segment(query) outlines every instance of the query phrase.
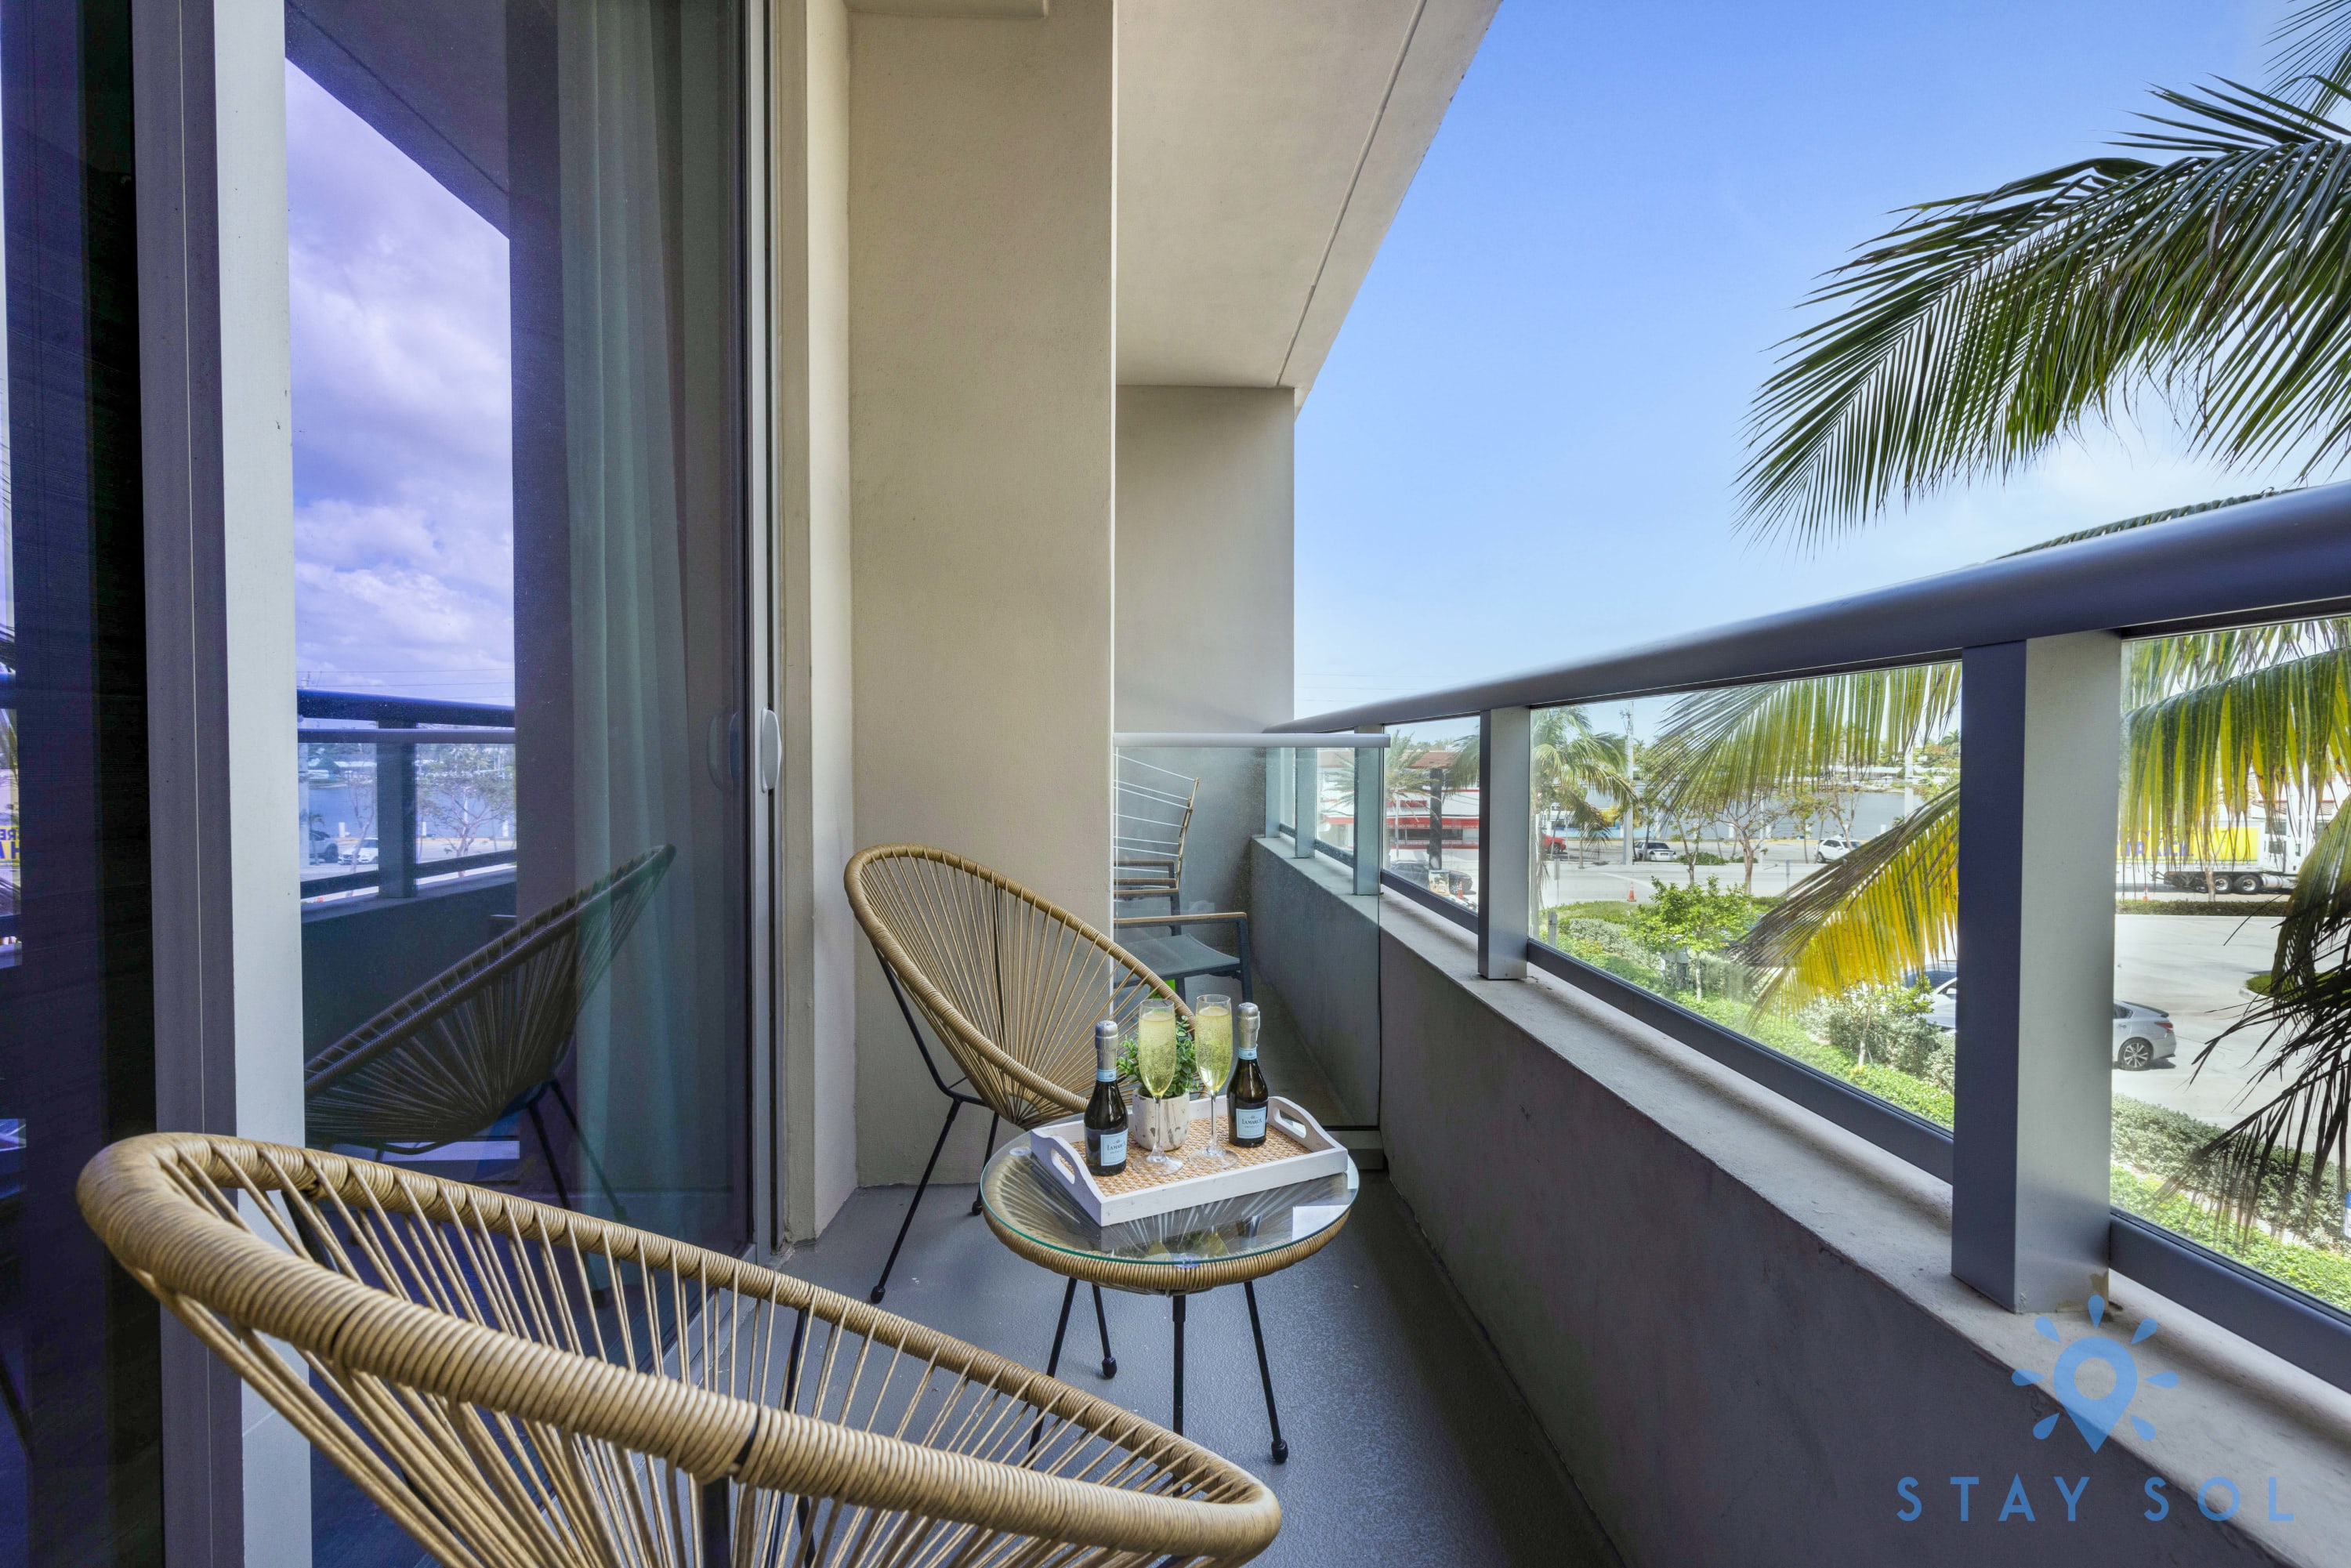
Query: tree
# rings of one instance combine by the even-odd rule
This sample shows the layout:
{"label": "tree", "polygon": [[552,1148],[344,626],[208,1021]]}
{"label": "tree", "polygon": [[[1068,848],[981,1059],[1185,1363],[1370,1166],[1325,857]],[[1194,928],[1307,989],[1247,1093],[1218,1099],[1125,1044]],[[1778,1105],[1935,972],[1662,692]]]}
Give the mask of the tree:
{"label": "tree", "polygon": [[1636,933],[1653,948],[1682,954],[1688,961],[1694,988],[1702,999],[1704,993],[1703,958],[1736,942],[1754,922],[1759,903],[1743,893],[1723,890],[1718,877],[1708,876],[1704,886],[1674,887],[1660,880],[1653,880],[1653,897],[1636,911],[1634,923]]}
{"label": "tree", "polygon": [[510,819],[516,808],[512,747],[471,744],[420,747],[418,790],[420,803],[456,839],[455,855],[468,855],[486,825]]}

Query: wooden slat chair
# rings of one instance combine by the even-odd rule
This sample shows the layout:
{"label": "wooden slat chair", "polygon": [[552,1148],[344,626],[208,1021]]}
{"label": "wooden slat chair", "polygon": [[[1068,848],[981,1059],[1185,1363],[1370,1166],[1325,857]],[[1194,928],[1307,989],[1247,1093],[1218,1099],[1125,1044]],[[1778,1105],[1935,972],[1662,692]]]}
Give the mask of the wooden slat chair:
{"label": "wooden slat chair", "polygon": [[[948,1100],[948,1113],[871,1299],[878,1304],[949,1133],[965,1105],[990,1109],[989,1153],[1003,1122],[1023,1130],[1084,1111],[1094,1079],[1093,1024],[1111,1017],[1129,1030],[1145,997],[1164,997],[1188,1019],[1185,999],[1148,967],[1071,913],[994,871],[941,849],[903,844],[868,848],[852,858],[844,875],[850,903],[872,944],[933,1081]],[[941,1071],[915,1016],[919,1011],[959,1074],[952,1082]],[[1094,1297],[1106,1377],[1116,1372],[1098,1289]]]}
{"label": "wooden slat chair", "polygon": [[475,1136],[513,1110],[525,1111],[537,1132],[562,1206],[572,1206],[538,1103],[551,1092],[618,1212],[626,1217],[560,1083],[559,1073],[570,1047],[579,1016],[675,858],[675,847],[665,844],[635,856],[588,887],[519,923],[315,1055],[306,1065],[306,1139],[321,1146],[342,1145],[412,1155]]}
{"label": "wooden slat chair", "polygon": [[887,1313],[737,1259],[507,1195],[325,1152],[198,1134],[157,1133],[104,1149],[83,1171],[77,1194],[87,1220],[127,1270],[445,1568],[517,1568],[562,1563],[623,1568],[834,1568],[873,1563],[1238,1565],[1261,1552],[1280,1529],[1279,1503],[1255,1477],[1172,1433],[1040,1374]]}

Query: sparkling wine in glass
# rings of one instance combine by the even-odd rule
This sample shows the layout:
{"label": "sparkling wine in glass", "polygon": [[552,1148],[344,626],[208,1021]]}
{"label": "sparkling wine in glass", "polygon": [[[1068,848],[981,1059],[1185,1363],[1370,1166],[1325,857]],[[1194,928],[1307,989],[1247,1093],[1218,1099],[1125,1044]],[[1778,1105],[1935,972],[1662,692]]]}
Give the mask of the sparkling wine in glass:
{"label": "sparkling wine in glass", "polygon": [[1209,1100],[1210,1141],[1197,1160],[1212,1167],[1230,1166],[1238,1163],[1217,1129],[1215,1100],[1228,1085],[1235,1063],[1232,1003],[1228,995],[1204,993],[1194,1005],[1193,1033],[1196,1063]]}
{"label": "sparkling wine in glass", "polygon": [[[1155,1101],[1165,1098],[1170,1091],[1178,1070],[1177,1025],[1174,1003],[1162,998],[1143,1001],[1137,1017],[1137,1071],[1144,1093]],[[1163,1170],[1176,1170],[1183,1162],[1155,1147],[1145,1163]]]}

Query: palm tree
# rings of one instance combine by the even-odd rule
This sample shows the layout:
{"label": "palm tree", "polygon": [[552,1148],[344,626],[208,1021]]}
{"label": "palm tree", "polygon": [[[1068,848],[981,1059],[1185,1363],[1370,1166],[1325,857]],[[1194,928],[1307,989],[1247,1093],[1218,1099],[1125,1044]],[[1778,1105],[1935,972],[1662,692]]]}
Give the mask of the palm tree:
{"label": "palm tree", "polygon": [[1535,715],[1531,737],[1533,799],[1539,814],[1564,816],[1577,829],[1581,840],[1620,821],[1632,792],[1624,737],[1599,732],[1581,709],[1548,708]]}

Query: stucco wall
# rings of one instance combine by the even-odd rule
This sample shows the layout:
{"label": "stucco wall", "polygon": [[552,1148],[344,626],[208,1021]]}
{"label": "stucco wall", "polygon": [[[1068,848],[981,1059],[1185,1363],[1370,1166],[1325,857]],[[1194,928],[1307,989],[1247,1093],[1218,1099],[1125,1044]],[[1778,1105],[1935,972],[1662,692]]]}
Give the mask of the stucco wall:
{"label": "stucco wall", "polygon": [[[1045,21],[940,20],[858,14],[850,19],[849,246],[856,832],[861,842],[925,841],[974,856],[1097,922],[1108,919],[1113,645],[1114,14],[1111,0],[1061,0]],[[866,1185],[914,1180],[946,1107],[925,1077],[870,953],[859,955],[858,1178]],[[986,1119],[968,1128],[942,1168],[949,1179],[972,1179]]]}

